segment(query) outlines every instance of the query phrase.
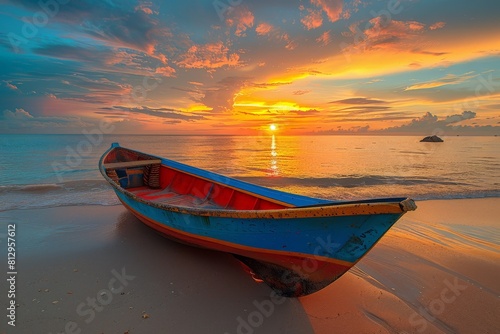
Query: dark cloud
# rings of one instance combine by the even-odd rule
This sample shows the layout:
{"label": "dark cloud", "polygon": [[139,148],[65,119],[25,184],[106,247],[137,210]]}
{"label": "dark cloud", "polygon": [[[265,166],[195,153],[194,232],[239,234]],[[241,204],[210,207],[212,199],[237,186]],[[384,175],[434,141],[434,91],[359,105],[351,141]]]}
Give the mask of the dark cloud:
{"label": "dark cloud", "polygon": [[341,111],[346,112],[350,115],[358,115],[374,113],[384,112],[392,108],[388,106],[354,106],[352,107],[344,108],[337,111]]}
{"label": "dark cloud", "polygon": [[264,89],[272,87],[277,87],[285,85],[289,85],[293,83],[291,82],[278,82],[274,83],[254,83],[251,85],[257,88],[264,88]]}
{"label": "dark cloud", "polygon": [[202,115],[191,113],[186,113],[179,110],[168,108],[150,108],[145,106],[141,107],[133,107],[116,106],[112,107],[105,107],[101,108],[110,114],[107,115],[111,115],[113,110],[130,113],[136,114],[140,114],[152,116],[160,118],[173,119],[187,121],[191,121],[202,120],[206,118]]}
{"label": "dark cloud", "polygon": [[[128,9],[124,6],[118,6],[109,1],[102,1],[83,0],[79,1],[70,1],[64,4],[59,5],[55,15],[50,19],[52,20],[80,27],[81,31],[95,38],[147,52],[152,52],[156,44],[158,37],[168,35],[168,30],[160,25],[153,15],[149,15],[143,10],[135,10]],[[21,6],[37,12],[41,10],[40,1],[36,0],[16,0],[8,2],[16,6]]]}
{"label": "dark cloud", "polygon": [[350,98],[339,100],[328,102],[331,103],[335,103],[348,104],[359,105],[376,104],[380,104],[387,103],[386,101],[374,99],[366,98],[358,97],[360,98]]}
{"label": "dark cloud", "polygon": [[465,111],[461,114],[457,114],[451,115],[441,118],[429,112],[418,118],[413,119],[408,123],[400,126],[387,128],[377,132],[386,133],[395,133],[416,134],[420,135],[437,133],[445,135],[460,134],[474,134],[478,135],[483,134],[492,134],[500,132],[500,127],[484,126],[474,126],[462,125],[456,124],[465,120],[469,120],[476,117],[476,113],[471,111]]}
{"label": "dark cloud", "polygon": [[374,113],[366,112],[353,112],[345,114],[334,113],[328,114],[327,121],[344,122],[348,122],[359,121],[361,122],[366,121],[383,121],[402,120],[413,119],[414,117],[410,116],[406,113],[402,111],[383,112],[377,111],[372,112]]}
{"label": "dark cloud", "polygon": [[78,61],[91,62],[93,63],[97,61],[104,62],[112,56],[107,52],[105,52],[96,48],[81,47],[77,46],[61,45],[45,45],[43,46],[37,47],[32,50],[36,54],[48,56],[56,58],[66,59]]}
{"label": "dark cloud", "polygon": [[428,51],[420,50],[416,49],[411,51],[414,53],[419,54],[420,54],[436,56],[441,56],[449,54],[449,52],[444,52]]}
{"label": "dark cloud", "polygon": [[464,120],[472,119],[476,117],[476,113],[472,111],[465,111],[461,114],[459,114],[448,116],[444,119],[444,121],[445,123],[450,124],[457,123]]}
{"label": "dark cloud", "polygon": [[308,93],[312,91],[310,90],[295,90],[297,91],[293,91],[292,94],[295,95],[303,95]]}
{"label": "dark cloud", "polygon": [[291,110],[287,112],[290,114],[294,114],[304,116],[311,116],[316,115],[320,113],[320,111],[316,109],[310,109],[308,110]]}

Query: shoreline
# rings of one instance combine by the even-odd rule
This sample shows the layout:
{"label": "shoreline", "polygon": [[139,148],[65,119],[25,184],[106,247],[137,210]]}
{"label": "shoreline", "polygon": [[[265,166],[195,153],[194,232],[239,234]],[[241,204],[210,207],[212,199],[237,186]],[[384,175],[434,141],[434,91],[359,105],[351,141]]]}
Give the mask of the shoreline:
{"label": "shoreline", "polygon": [[[39,209],[12,210],[0,212],[1,237],[5,234],[9,224],[16,224],[17,277],[16,286],[16,327],[7,326],[6,317],[0,324],[0,333],[49,332],[71,332],[152,333],[164,331],[179,333],[236,333],[240,332],[269,333],[406,333],[491,332],[500,327],[500,321],[494,317],[499,304],[500,286],[495,277],[500,259],[500,225],[497,221],[500,214],[500,198],[419,200],[418,209],[405,215],[359,263],[336,282],[315,294],[297,299],[280,299],[264,284],[258,284],[244,271],[237,260],[230,255],[181,245],[158,235],[138,221],[120,205],[65,206]],[[1,249],[2,262],[6,269],[7,249]],[[2,303],[8,303],[6,292],[2,294]]]}

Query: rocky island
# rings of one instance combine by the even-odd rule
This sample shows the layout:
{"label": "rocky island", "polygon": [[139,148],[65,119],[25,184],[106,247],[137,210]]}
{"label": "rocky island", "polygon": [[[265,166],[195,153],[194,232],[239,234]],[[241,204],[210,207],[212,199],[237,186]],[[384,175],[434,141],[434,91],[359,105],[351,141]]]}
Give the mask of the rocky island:
{"label": "rocky island", "polygon": [[436,135],[431,135],[433,136],[428,136],[424,138],[421,140],[419,141],[422,142],[443,142],[443,140],[439,137]]}

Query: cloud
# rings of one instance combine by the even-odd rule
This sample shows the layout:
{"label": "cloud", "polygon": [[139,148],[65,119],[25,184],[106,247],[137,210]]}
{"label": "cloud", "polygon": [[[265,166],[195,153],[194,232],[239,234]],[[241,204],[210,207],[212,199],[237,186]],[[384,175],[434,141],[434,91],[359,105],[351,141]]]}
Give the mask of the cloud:
{"label": "cloud", "polygon": [[429,51],[415,49],[415,50],[411,51],[418,54],[430,55],[435,56],[441,56],[449,54],[449,52],[445,52]]}
{"label": "cloud", "polygon": [[150,8],[152,5],[151,1],[146,3],[142,3],[138,5],[135,7],[135,11],[141,11],[148,15],[152,15],[153,13],[157,14],[159,13],[154,11]]}
{"label": "cloud", "polygon": [[[148,4],[144,3],[132,8],[124,6],[120,6],[110,1],[97,1],[83,0],[81,1],[68,1],[58,6],[57,10],[57,14],[50,18],[51,21],[60,22],[75,28],[81,33],[91,37],[105,42],[116,47],[126,47],[145,52],[152,55],[160,39],[165,36],[170,35],[170,31],[157,20],[155,13],[149,8]],[[41,11],[40,1],[21,0],[11,1],[15,6],[22,6],[37,12]]]}
{"label": "cloud", "polygon": [[471,111],[464,111],[462,114],[447,116],[444,120],[445,123],[450,124],[457,123],[464,120],[472,119],[476,117],[476,113]]}
{"label": "cloud", "polygon": [[[263,22],[258,24],[256,28],[256,32],[257,36],[266,36],[270,40],[274,40],[282,42],[286,42],[285,48],[288,50],[293,50],[298,46],[297,42],[293,41],[290,37],[290,35],[278,27],[279,26],[272,25],[266,22]],[[265,62],[261,62],[261,64],[265,64]]]}
{"label": "cloud", "polygon": [[[461,134],[468,135],[487,135],[500,134],[500,126],[472,126],[458,124],[461,122],[476,118],[476,113],[471,111],[465,111],[461,114],[457,114],[440,117],[429,112],[426,113],[420,117],[411,119],[410,121],[402,125],[380,129],[371,129],[369,125],[361,126],[356,126],[345,129],[340,124],[336,129],[332,129],[324,131],[315,131],[316,134],[325,134],[332,133],[340,134],[344,133],[346,134],[359,132],[363,132],[375,134],[394,134],[417,135],[423,135],[436,134],[440,136]],[[380,117],[358,118],[346,117],[332,115],[330,120],[324,118],[323,122],[359,122],[401,120],[410,118],[403,112],[393,112],[391,113],[385,113]]]}
{"label": "cloud", "polygon": [[[146,115],[161,118],[180,120],[188,121],[192,121],[206,119],[203,115],[187,113],[183,112],[179,110],[168,108],[150,108],[145,106],[139,107],[114,106],[112,107],[104,107],[100,109],[105,110],[111,116],[113,111],[125,112],[129,113]],[[124,113],[117,113],[122,115]]]}
{"label": "cloud", "polygon": [[403,21],[391,20],[388,24],[383,17],[379,16],[370,20],[371,27],[365,30],[364,33],[371,45],[378,45],[390,43],[403,39],[408,39],[415,35],[424,31],[425,25],[422,23],[415,21]]}
{"label": "cloud", "polygon": [[286,113],[289,114],[293,114],[303,116],[315,116],[321,113],[320,112],[320,111],[316,109],[309,109],[307,110],[291,110]]}
{"label": "cloud", "polygon": [[254,23],[254,15],[246,6],[240,5],[241,6],[234,7],[227,13],[225,21],[227,26],[236,28],[235,35],[240,37],[244,35],[245,31],[249,28],[253,27]]}
{"label": "cloud", "polygon": [[289,85],[293,83],[291,82],[275,82],[273,83],[253,83],[251,84],[253,87],[266,89],[272,87],[277,87],[285,85]]}
{"label": "cloud", "polygon": [[34,118],[30,113],[21,108],[18,108],[13,112],[9,110],[4,110],[2,115],[2,119],[7,121],[18,120],[29,120]]}
{"label": "cloud", "polygon": [[341,18],[341,16],[343,8],[344,1],[342,0],[311,0],[311,3],[322,9],[326,14],[330,22],[335,22]]}
{"label": "cloud", "polygon": [[119,7],[112,6],[112,8],[104,7],[105,14],[94,17],[90,17],[82,23],[83,28],[86,33],[98,39],[109,42],[114,43],[118,46],[124,46],[143,51],[149,54],[153,54],[156,46],[160,37],[171,35],[168,29],[160,26],[158,21],[149,14],[143,11],[129,12]]}
{"label": "cloud", "polygon": [[108,58],[111,58],[111,55],[103,50],[94,47],[90,48],[83,47],[77,46],[73,46],[58,44],[53,44],[51,45],[46,45],[38,47],[33,49],[33,52],[37,54],[63,59],[75,60],[76,61],[95,62],[96,60],[100,62],[106,62]]}
{"label": "cloud", "polygon": [[392,108],[389,106],[369,106],[363,105],[361,106],[354,106],[341,109],[338,111],[343,111],[348,113],[350,115],[362,115],[372,113],[378,113],[386,111]]}
{"label": "cloud", "polygon": [[436,80],[429,81],[415,84],[410,86],[405,89],[405,91],[434,88],[443,86],[448,85],[454,85],[462,83],[472,78],[477,77],[470,72],[462,75],[448,74],[445,76]]}
{"label": "cloud", "polygon": [[465,111],[460,114],[449,115],[441,118],[429,112],[418,118],[412,119],[409,123],[399,126],[384,129],[380,132],[389,133],[426,134],[435,133],[449,134],[458,133],[470,133],[475,132],[477,135],[484,131],[490,131],[495,130],[494,127],[489,126],[483,127],[476,126],[458,125],[456,124],[463,121],[472,119],[476,117],[476,113],[471,111]]}
{"label": "cloud", "polygon": [[59,117],[37,116],[33,116],[27,111],[21,108],[17,108],[13,111],[6,109],[0,114],[0,132],[7,133],[20,133],[24,132],[37,133],[39,132],[44,133],[49,133],[60,132],[65,133],[69,131],[87,126],[91,124],[83,122],[77,117]]}
{"label": "cloud", "polygon": [[164,67],[160,67],[156,68],[155,72],[156,74],[160,74],[166,77],[174,77],[176,72],[177,71],[173,68],[169,66],[162,66]]}
{"label": "cloud", "polygon": [[117,72],[121,74],[125,73],[139,75],[145,75],[153,73],[159,74],[163,76],[173,77],[177,73],[175,69],[168,65],[168,61],[164,55],[150,55],[130,49],[115,49],[104,46],[74,45],[57,44],[49,44],[36,47],[32,49],[35,54],[78,62],[85,62],[89,68],[95,71],[108,72]]}
{"label": "cloud", "polygon": [[316,39],[316,43],[317,42],[324,46],[328,45],[332,41],[332,37],[331,30],[327,30],[329,31],[325,31],[321,36]]}
{"label": "cloud", "polygon": [[231,53],[229,49],[221,40],[217,42],[191,46],[185,53],[179,56],[179,60],[175,63],[179,66],[187,69],[196,68],[201,68],[209,70],[209,72],[225,66],[232,67],[240,65],[240,56],[236,53]]}
{"label": "cloud", "polygon": [[15,85],[8,81],[4,80],[3,81],[3,82],[7,88],[9,88],[11,90],[15,91],[19,91],[19,88]]}
{"label": "cloud", "polygon": [[388,102],[381,100],[359,97],[357,98],[350,98],[328,102],[330,103],[334,103],[349,104],[358,105],[377,104],[383,104]]}
{"label": "cloud", "polygon": [[301,20],[302,23],[306,28],[308,30],[314,29],[319,27],[323,24],[323,20],[322,16],[321,11],[308,9],[309,14],[303,17]]}
{"label": "cloud", "polygon": [[437,22],[429,26],[429,29],[432,30],[442,29],[446,24],[445,22],[439,21],[441,22]]}
{"label": "cloud", "polygon": [[[378,48],[389,47],[397,45],[406,49],[409,48],[408,43],[415,45],[415,37],[423,34],[426,30],[426,25],[417,21],[408,21],[388,20],[386,17],[378,16],[371,19],[366,23],[365,21],[359,21],[352,23],[349,27],[349,32],[344,32],[341,34],[345,37],[354,38],[354,43],[348,47],[352,49],[368,50]],[[365,24],[363,28],[360,25]],[[414,51],[418,53],[421,51]]]}
{"label": "cloud", "polygon": [[195,98],[194,101],[201,103],[210,108],[213,112],[218,113],[226,112],[232,110],[236,94],[249,83],[249,79],[245,77],[227,77],[220,81],[213,87],[201,91],[203,95],[201,98]]}
{"label": "cloud", "polygon": [[270,24],[265,22],[263,22],[258,25],[257,24],[256,31],[257,35],[266,35],[270,33],[274,28],[273,25]]}
{"label": "cloud", "polygon": [[308,90],[295,90],[297,91],[293,91],[292,94],[292,95],[296,95],[297,96],[306,94],[312,91]]}
{"label": "cloud", "polygon": [[97,74],[89,72],[81,72],[61,77],[60,79],[64,78],[61,85],[50,87],[50,91],[56,95],[59,100],[69,100],[86,103],[99,104],[108,103],[112,100],[123,100],[133,98],[133,85],[122,83],[112,78],[111,80],[101,74]]}

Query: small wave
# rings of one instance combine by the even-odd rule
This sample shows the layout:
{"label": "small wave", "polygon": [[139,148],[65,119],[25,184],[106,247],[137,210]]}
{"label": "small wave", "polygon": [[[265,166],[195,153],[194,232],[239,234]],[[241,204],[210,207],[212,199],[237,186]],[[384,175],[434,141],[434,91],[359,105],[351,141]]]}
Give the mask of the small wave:
{"label": "small wave", "polygon": [[415,151],[401,150],[403,151],[399,151],[399,153],[411,154],[424,155],[428,155],[429,153],[430,152],[422,151]]}
{"label": "small wave", "polygon": [[57,191],[76,190],[81,189],[83,190],[96,187],[100,188],[109,184],[104,180],[76,180],[74,181],[69,181],[61,183],[36,184],[14,185],[10,185],[0,186],[0,194],[16,192],[25,193],[29,193],[52,192]]}
{"label": "small wave", "polygon": [[31,184],[29,185],[14,185],[0,186],[0,194],[13,192],[34,193],[46,192],[56,190],[62,189],[62,186],[57,184]]}
{"label": "small wave", "polygon": [[16,209],[26,209],[76,205],[115,205],[119,203],[113,191],[109,185],[105,180],[79,180],[75,181],[70,181],[57,184],[44,184],[14,185],[0,186],[0,211],[4,211]]}
{"label": "small wave", "polygon": [[485,198],[489,198],[500,197],[500,190],[484,190],[480,191],[468,191],[458,192],[438,193],[420,194],[412,197],[417,200],[425,200],[448,199],[462,199]]}
{"label": "small wave", "polygon": [[332,187],[336,187],[353,188],[363,186],[394,185],[422,185],[426,184],[433,185],[456,185],[460,183],[442,178],[438,179],[432,179],[413,177],[381,176],[368,176],[346,175],[348,176],[328,177],[307,178],[287,177],[235,177],[243,181],[260,184],[265,186],[276,187],[288,186],[321,187],[327,188]]}

